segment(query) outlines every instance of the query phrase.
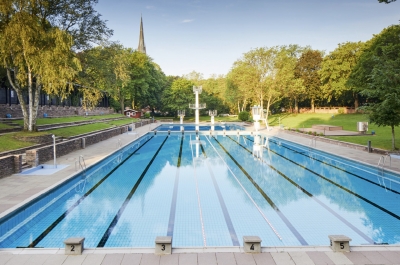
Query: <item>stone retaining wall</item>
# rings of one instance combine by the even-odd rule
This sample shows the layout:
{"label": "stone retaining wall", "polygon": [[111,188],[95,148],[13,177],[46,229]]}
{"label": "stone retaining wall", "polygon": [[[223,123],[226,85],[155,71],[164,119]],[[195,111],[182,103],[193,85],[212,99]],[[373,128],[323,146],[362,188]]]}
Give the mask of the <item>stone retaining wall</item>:
{"label": "stone retaining wall", "polygon": [[0,178],[2,178],[16,173],[20,173],[21,172],[22,162],[22,155],[9,155],[11,156],[0,157]]}
{"label": "stone retaining wall", "polygon": [[[43,117],[43,114],[46,113],[48,117],[59,117],[79,115],[96,115],[111,114],[115,111],[111,108],[101,107],[97,107],[92,110],[85,110],[81,107],[55,106],[51,106],[45,105],[47,106],[38,106],[38,118]],[[11,106],[7,104],[0,104],[0,117],[5,118],[7,114],[11,114],[12,118],[23,118],[21,107],[22,106],[13,104]]]}

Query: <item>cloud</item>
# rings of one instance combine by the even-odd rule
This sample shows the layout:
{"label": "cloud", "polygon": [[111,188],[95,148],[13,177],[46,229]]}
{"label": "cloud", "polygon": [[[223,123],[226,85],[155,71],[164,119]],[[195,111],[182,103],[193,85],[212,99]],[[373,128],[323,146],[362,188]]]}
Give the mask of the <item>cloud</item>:
{"label": "cloud", "polygon": [[194,19],[186,19],[182,21],[180,22],[182,23],[189,23],[194,21]]}
{"label": "cloud", "polygon": [[147,6],[146,5],[146,9],[153,9],[155,7],[153,6],[149,6],[151,5]]}

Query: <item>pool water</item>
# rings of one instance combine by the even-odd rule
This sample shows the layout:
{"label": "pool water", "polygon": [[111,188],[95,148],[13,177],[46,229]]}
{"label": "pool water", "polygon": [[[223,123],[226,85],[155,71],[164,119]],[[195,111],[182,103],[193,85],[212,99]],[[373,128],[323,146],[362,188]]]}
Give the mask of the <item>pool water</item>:
{"label": "pool water", "polygon": [[188,131],[211,131],[209,130],[218,131],[224,131],[222,130],[230,131],[243,130],[245,129],[241,126],[234,124],[217,123],[214,125],[206,125],[184,124],[163,124],[154,129],[154,130],[159,131],[183,131],[181,130]]}
{"label": "pool water", "polygon": [[193,133],[160,133],[147,134],[49,193],[11,215],[0,220],[0,248],[31,247],[63,247],[63,241],[70,237],[85,237],[85,247],[153,247],[156,236],[173,236],[173,247],[243,246],[242,237],[248,235],[261,236],[263,246],[288,246],[329,245],[328,235],[343,234],[352,238],[352,245],[375,244],[398,244],[400,240],[400,209],[399,205],[400,181],[398,176],[388,172],[382,172],[374,168],[273,137],[265,144],[261,158],[255,158],[252,153],[254,138],[249,135],[210,136],[199,133],[199,138]]}

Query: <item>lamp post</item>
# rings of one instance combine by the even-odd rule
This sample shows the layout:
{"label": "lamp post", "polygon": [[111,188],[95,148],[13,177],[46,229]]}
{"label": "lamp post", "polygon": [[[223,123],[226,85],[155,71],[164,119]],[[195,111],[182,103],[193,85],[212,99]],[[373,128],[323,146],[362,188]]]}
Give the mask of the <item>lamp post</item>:
{"label": "lamp post", "polygon": [[56,147],[55,136],[54,134],[52,135],[53,141],[53,148],[54,162],[54,168],[57,168],[56,161]]}

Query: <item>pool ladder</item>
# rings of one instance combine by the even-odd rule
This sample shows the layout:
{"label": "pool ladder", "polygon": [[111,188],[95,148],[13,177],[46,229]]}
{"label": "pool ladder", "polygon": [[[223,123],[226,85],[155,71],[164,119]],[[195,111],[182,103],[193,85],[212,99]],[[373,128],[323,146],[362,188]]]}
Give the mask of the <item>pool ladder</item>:
{"label": "pool ladder", "polygon": [[315,136],[313,136],[310,141],[309,145],[310,149],[313,147],[315,148],[316,146],[317,140]]}
{"label": "pool ladder", "polygon": [[121,147],[122,145],[121,140],[122,139],[118,139],[118,142],[116,144],[116,149],[122,148]]}
{"label": "pool ladder", "polygon": [[85,161],[83,155],[80,155],[77,161],[75,158],[75,170],[77,171],[79,167],[84,173],[85,176],[86,172],[86,166]]}
{"label": "pool ladder", "polygon": [[378,167],[378,174],[379,172],[382,177],[384,174],[384,168],[386,160],[386,157],[389,157],[389,165],[391,168],[391,157],[388,153],[386,156],[382,155],[380,156],[377,167]]}

